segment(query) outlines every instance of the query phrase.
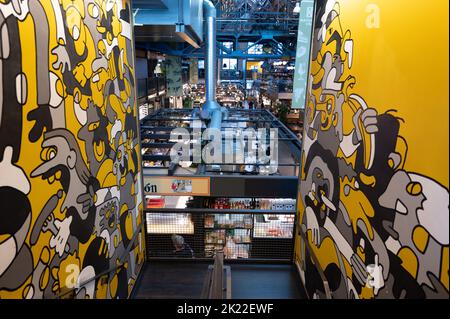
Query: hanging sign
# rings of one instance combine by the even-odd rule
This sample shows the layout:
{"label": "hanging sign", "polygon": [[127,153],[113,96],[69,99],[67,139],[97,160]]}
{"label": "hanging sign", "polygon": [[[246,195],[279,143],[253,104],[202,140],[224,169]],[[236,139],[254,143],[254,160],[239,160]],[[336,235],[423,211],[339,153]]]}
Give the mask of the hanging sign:
{"label": "hanging sign", "polygon": [[297,47],[295,69],[292,106],[293,109],[305,109],[306,94],[308,79],[310,54],[312,31],[312,25],[314,9],[314,0],[303,0],[301,3],[301,7],[299,21]]}
{"label": "hanging sign", "polygon": [[210,177],[198,177],[194,178],[186,177],[176,177],[170,176],[168,177],[144,176],[144,189],[145,195],[154,195],[177,196],[210,196]]}
{"label": "hanging sign", "polygon": [[179,97],[183,96],[182,83],[182,68],[181,57],[171,56],[166,57],[166,68],[167,90],[167,96]]}
{"label": "hanging sign", "polygon": [[198,60],[196,59],[191,59],[190,62],[190,67],[189,71],[190,77],[190,84],[198,84]]}

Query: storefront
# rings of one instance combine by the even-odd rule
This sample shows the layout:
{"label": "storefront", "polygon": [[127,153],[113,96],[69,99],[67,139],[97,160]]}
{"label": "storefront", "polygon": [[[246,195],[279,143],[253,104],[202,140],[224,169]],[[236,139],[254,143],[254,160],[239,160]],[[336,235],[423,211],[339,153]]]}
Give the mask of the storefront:
{"label": "storefront", "polygon": [[254,125],[278,128],[278,139],[282,149],[277,168],[273,170],[258,164],[252,165],[254,171],[249,170],[249,165],[226,163],[222,165],[192,164],[192,162],[180,162],[176,164],[171,160],[170,151],[175,142],[170,135],[170,127],[182,127],[192,132],[193,110],[163,110],[144,119],[141,134],[143,140],[144,182],[148,258],[177,258],[173,253],[172,235],[180,235],[193,251],[193,257],[197,259],[211,258],[216,251],[223,251],[227,260],[291,261],[294,244],[297,178],[300,160],[300,141],[266,110],[233,110],[224,127],[248,127]]}

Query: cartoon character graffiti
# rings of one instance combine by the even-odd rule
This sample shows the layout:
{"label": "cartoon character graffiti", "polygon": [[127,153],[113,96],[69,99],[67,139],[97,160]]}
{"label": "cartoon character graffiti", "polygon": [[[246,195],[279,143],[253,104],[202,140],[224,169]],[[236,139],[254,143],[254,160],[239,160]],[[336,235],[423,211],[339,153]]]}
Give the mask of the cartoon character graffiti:
{"label": "cartoon character graffiti", "polygon": [[[318,2],[314,32],[310,84],[310,95],[305,114],[305,125],[303,167],[300,186],[299,207],[302,231],[306,233],[331,285],[333,298],[448,298],[449,200],[448,190],[430,178],[404,170],[408,147],[400,132],[402,120],[393,109],[381,115],[357,93],[356,79],[351,73],[354,56],[355,43],[350,30],[343,29],[339,1],[333,0]],[[302,277],[311,296],[325,297],[324,287],[317,283],[322,281],[303,246],[301,250]]]}
{"label": "cartoon character graffiti", "polygon": [[[140,163],[137,135],[137,114],[134,90],[133,45],[131,41],[130,4],[129,0],[51,0],[47,1],[3,0],[0,4],[0,177],[0,298],[56,298],[67,288],[76,288],[75,298],[127,298],[132,288],[144,257],[141,227],[142,213]],[[110,273],[101,277],[97,275],[110,269]]]}

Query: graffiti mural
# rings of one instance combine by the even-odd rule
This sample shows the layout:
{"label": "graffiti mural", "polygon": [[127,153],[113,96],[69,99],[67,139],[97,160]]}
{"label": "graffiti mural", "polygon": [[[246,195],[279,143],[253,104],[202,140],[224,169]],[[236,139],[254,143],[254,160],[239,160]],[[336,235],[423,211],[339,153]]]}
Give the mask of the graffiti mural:
{"label": "graffiti mural", "polygon": [[135,96],[134,61],[130,2],[126,0],[0,0],[0,298],[59,298],[63,292],[73,289],[75,298],[128,298],[144,259],[142,233],[141,170]]}
{"label": "graffiti mural", "polygon": [[[380,100],[389,94],[388,83],[370,83],[371,87],[362,89],[366,80],[377,71],[367,67],[374,57],[357,53],[363,49],[350,26],[365,23],[356,19],[355,1],[317,1],[311,62],[309,96],[305,114],[304,148],[299,197],[299,219],[300,225],[330,285],[332,298],[449,298],[449,197],[448,184],[444,186],[436,179],[411,169],[420,160],[409,157],[411,139],[403,136],[418,107],[407,105],[399,108],[373,105],[361,91],[370,92],[376,88]],[[297,257],[309,296],[313,298],[325,298],[325,287],[302,239],[297,238]],[[437,150],[435,157],[445,156],[448,165],[448,142],[443,144]],[[442,131],[448,135],[448,116],[437,121],[445,122]],[[358,62],[361,71],[366,66],[366,72],[355,72],[355,66]],[[365,29],[357,34],[374,35]],[[448,112],[448,103],[439,106]],[[396,6],[390,2],[384,2],[385,7]],[[438,168],[445,170],[441,174],[445,180],[446,168]],[[423,134],[417,131],[412,136]],[[408,93],[400,90],[399,95]],[[381,59],[378,63],[388,63]],[[390,14],[387,8],[383,13]],[[381,41],[375,45],[383,45]]]}

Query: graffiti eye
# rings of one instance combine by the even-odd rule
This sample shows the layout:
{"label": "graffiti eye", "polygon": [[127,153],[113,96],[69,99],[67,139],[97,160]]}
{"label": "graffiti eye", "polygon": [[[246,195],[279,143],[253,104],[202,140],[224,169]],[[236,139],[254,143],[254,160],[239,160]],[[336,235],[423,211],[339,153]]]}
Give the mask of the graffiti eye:
{"label": "graffiti eye", "polygon": [[72,31],[72,35],[74,40],[78,40],[80,36],[80,32],[79,28],[75,25],[74,24]]}
{"label": "graffiti eye", "polygon": [[56,148],[52,147],[48,148],[46,148],[42,149],[40,156],[42,161],[48,161],[52,159],[57,155],[57,151]]}
{"label": "graffiti eye", "polygon": [[99,126],[99,121],[95,122],[94,122],[89,125],[88,128],[89,131],[93,131],[97,129]]}
{"label": "graffiti eye", "polygon": [[407,190],[408,194],[412,195],[413,196],[417,196],[422,193],[422,186],[420,183],[416,182],[412,182],[407,185]]}
{"label": "graffiti eye", "polygon": [[98,18],[99,14],[99,10],[97,6],[98,5],[96,5],[92,3],[90,5],[89,3],[88,9],[89,15],[93,18]]}

